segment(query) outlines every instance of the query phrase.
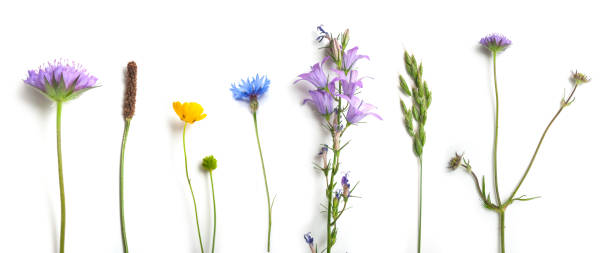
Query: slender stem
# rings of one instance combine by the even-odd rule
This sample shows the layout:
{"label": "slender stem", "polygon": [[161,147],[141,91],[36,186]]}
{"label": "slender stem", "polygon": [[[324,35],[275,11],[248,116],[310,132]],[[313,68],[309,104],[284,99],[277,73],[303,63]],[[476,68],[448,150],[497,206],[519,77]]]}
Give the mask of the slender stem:
{"label": "slender stem", "polygon": [[217,219],[216,210],[216,206],[215,195],[213,178],[212,173],[212,169],[210,172],[211,187],[212,191],[213,207],[213,215],[214,219],[213,228],[213,233],[212,248],[211,253],[214,253],[215,246],[216,232]]}
{"label": "slender stem", "polygon": [[499,219],[500,241],[501,253],[505,253],[505,215],[505,211],[500,211],[499,214]]}
{"label": "slender stem", "polygon": [[270,244],[271,230],[272,222],[271,207],[272,209],[271,202],[269,192],[269,190],[266,173],[264,162],[258,131],[256,112],[253,112],[253,117],[255,130],[257,141],[259,152],[262,168],[265,185],[266,190],[268,213],[268,227],[267,248],[267,252],[270,252]]}
{"label": "slender stem", "polygon": [[493,151],[494,179],[495,195],[498,205],[501,205],[501,200],[499,192],[498,182],[497,161],[498,138],[499,116],[499,99],[498,90],[496,64],[496,56],[497,54],[494,50],[493,55],[494,76],[495,90],[496,107],[495,120],[494,143]]}
{"label": "slender stem", "polygon": [[56,130],[57,138],[57,151],[58,163],[59,185],[60,190],[61,210],[61,219],[60,242],[60,253],[64,253],[65,230],[66,218],[66,209],[64,188],[63,171],[62,155],[61,146],[61,122],[62,102],[57,101],[57,106]]}
{"label": "slender stem", "polygon": [[574,85],[574,87],[568,98],[564,102],[549,123],[545,129],[540,139],[528,166],[519,182],[514,190],[510,196],[505,202],[503,206],[509,205],[521,186],[529,172],[534,162],[539,150],[548,131],[553,123],[560,114],[567,104],[571,101],[574,94],[578,86],[579,85]]}
{"label": "slender stem", "polygon": [[422,186],[422,169],[423,163],[422,156],[419,156],[419,196],[418,225],[418,237],[417,252],[420,253],[421,251],[421,230],[422,224],[421,226],[422,214],[422,191],[423,193]]}
{"label": "slender stem", "polygon": [[130,125],[131,119],[125,119],[124,131],[121,150],[120,163],[120,213],[121,229],[122,235],[123,249],[124,253],[128,253],[128,244],[125,224],[124,211],[124,162],[125,148],[127,140],[128,133]]}
{"label": "slender stem", "polygon": [[186,176],[194,204],[194,208],[196,221],[197,228],[199,240],[200,243],[201,253],[204,253],[203,245],[202,241],[200,228],[199,223],[198,214],[195,196],[194,195],[191,183],[188,171],[188,166],[186,149],[185,142],[185,135],[187,124],[187,122],[186,122],[183,129],[183,146],[185,161],[185,168]]}
{"label": "slender stem", "polygon": [[332,166],[332,170],[330,178],[327,184],[328,185],[326,191],[326,197],[328,201],[327,210],[327,227],[326,225],[327,233],[327,237],[326,252],[329,253],[331,252],[332,244],[332,236],[331,238],[332,229],[331,229],[335,222],[332,222],[332,212],[333,190],[333,184],[335,175],[337,171],[336,167],[338,163],[339,155],[339,151],[334,150],[334,156]]}

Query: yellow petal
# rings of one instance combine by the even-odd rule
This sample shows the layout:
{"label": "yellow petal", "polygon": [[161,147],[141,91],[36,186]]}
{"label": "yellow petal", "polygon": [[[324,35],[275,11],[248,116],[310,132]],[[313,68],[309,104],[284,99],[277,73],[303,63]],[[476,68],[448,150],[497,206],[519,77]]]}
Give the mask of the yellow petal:
{"label": "yellow petal", "polygon": [[184,120],[184,109],[181,103],[177,101],[176,101],[172,104],[175,112],[179,117],[182,120]]}

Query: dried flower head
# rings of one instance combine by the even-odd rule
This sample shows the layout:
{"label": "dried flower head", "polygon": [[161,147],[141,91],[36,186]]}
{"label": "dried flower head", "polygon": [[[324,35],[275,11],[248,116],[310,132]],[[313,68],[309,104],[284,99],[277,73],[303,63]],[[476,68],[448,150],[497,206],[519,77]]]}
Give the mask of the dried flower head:
{"label": "dried flower head", "polygon": [[511,45],[511,41],[507,38],[504,36],[500,34],[493,33],[485,37],[480,40],[480,44],[487,48],[491,51],[494,52],[502,51],[506,49],[507,47]]}
{"label": "dried flower head", "polygon": [[587,76],[585,74],[581,73],[576,70],[573,72],[572,73],[572,78],[574,82],[576,85],[580,85],[580,84],[589,82],[591,79]]}
{"label": "dried flower head", "polygon": [[130,119],[134,116],[136,99],[137,83],[137,66],[135,62],[132,61],[128,63],[127,68],[126,85],[124,97],[123,111],[124,119]]}
{"label": "dried flower head", "polygon": [[203,108],[200,104],[193,102],[189,102],[181,103],[177,101],[173,102],[173,106],[174,110],[181,120],[187,123],[193,124],[197,121],[204,119],[208,115],[203,113]]}
{"label": "dried flower head", "polygon": [[94,87],[98,79],[88,73],[86,69],[73,61],[61,60],[55,60],[44,65],[35,70],[29,70],[27,79],[24,82],[35,88],[52,100],[59,102],[64,102],[76,98],[84,92]]}
{"label": "dried flower head", "polygon": [[448,168],[451,170],[455,170],[462,165],[463,155],[459,155],[457,152],[455,155],[449,162]]}

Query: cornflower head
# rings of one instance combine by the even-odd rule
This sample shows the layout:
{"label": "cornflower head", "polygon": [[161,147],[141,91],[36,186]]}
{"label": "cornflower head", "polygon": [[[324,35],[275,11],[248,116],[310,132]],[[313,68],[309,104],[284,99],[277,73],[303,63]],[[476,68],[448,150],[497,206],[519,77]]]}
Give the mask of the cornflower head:
{"label": "cornflower head", "polygon": [[204,119],[208,115],[203,113],[203,108],[200,104],[193,102],[188,102],[182,103],[177,101],[172,104],[175,112],[181,120],[187,123],[193,124],[197,121]]}
{"label": "cornflower head", "polygon": [[494,33],[482,38],[481,39],[479,43],[483,46],[489,49],[490,51],[495,53],[501,51],[505,50],[507,47],[511,45],[511,40],[500,34],[498,34]]}
{"label": "cornflower head", "polygon": [[270,84],[270,80],[264,75],[260,77],[258,74],[255,77],[243,79],[241,81],[238,85],[232,83],[231,91],[235,100],[241,101],[245,101],[250,103],[251,112],[256,112],[258,108],[258,99],[266,93],[268,89]]}
{"label": "cornflower head", "polygon": [[25,83],[30,85],[50,99],[57,102],[65,102],[73,99],[79,96],[87,90],[94,88],[98,79],[94,76],[89,74],[85,68],[81,65],[72,61],[60,59],[49,62],[41,66],[35,70],[29,70],[27,79],[24,80]]}

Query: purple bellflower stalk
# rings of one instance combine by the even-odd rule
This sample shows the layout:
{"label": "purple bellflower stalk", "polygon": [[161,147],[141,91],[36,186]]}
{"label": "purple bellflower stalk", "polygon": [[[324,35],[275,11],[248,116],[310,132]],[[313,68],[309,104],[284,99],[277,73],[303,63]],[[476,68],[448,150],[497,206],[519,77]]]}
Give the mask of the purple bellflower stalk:
{"label": "purple bellflower stalk", "polygon": [[65,60],[55,60],[44,65],[35,70],[29,70],[27,79],[23,81],[43,94],[48,98],[56,102],[57,106],[56,128],[59,183],[61,206],[61,220],[60,237],[59,252],[63,253],[64,249],[66,216],[66,209],[64,189],[63,168],[61,146],[61,115],[63,103],[76,98],[86,91],[95,87],[98,79],[95,76],[91,75],[79,64]]}
{"label": "purple bellflower stalk", "polygon": [[567,107],[573,103],[575,91],[582,84],[591,80],[583,74],[578,72],[572,73],[573,88],[568,97],[562,99],[560,107],[547,126],[541,136],[529,163],[520,180],[508,198],[503,201],[500,195],[498,183],[497,148],[498,144],[499,112],[499,99],[497,86],[496,61],[496,56],[498,52],[508,47],[512,42],[502,35],[496,34],[492,34],[480,40],[480,44],[487,48],[492,52],[493,58],[494,79],[496,108],[494,128],[493,163],[493,188],[494,200],[491,200],[490,194],[486,192],[484,175],[482,178],[482,184],[479,182],[478,177],[467,159],[457,153],[449,162],[449,169],[454,170],[460,167],[464,168],[472,177],[477,187],[478,194],[485,208],[494,211],[498,214],[499,222],[500,252],[505,253],[505,214],[508,206],[517,201],[526,201],[534,199],[539,197],[527,197],[523,195],[516,197],[517,192],[524,181],[530,170],[546,135],[551,126],[562,111]]}
{"label": "purple bellflower stalk", "polygon": [[263,96],[267,91],[269,89],[270,81],[265,75],[263,76],[256,75],[254,78],[244,80],[244,78],[239,85],[233,84],[230,90],[233,94],[234,100],[249,102],[250,107],[253,118],[255,132],[259,151],[260,159],[265,185],[267,199],[268,219],[267,248],[267,252],[270,252],[270,248],[272,220],[272,210],[273,202],[270,198],[268,183],[260,141],[258,130],[257,116],[257,112],[259,105],[259,98]]}
{"label": "purple bellflower stalk", "polygon": [[[341,138],[344,133],[350,126],[362,121],[367,115],[382,119],[378,114],[371,112],[375,107],[365,102],[356,96],[363,87],[363,83],[355,66],[360,59],[370,59],[365,55],[357,54],[358,46],[347,51],[349,38],[348,30],[335,37],[318,26],[317,28],[320,34],[316,41],[327,42],[327,54],[322,61],[313,65],[310,71],[299,75],[299,79],[295,83],[302,81],[308,82],[313,86],[314,90],[309,91],[310,97],[303,102],[310,102],[320,114],[326,128],[330,133],[331,145],[324,144],[319,154],[323,166],[315,166],[325,175],[326,183],[325,197],[327,201],[326,210],[327,216],[325,252],[330,253],[336,241],[338,221],[346,209],[348,201],[352,198],[351,192],[355,189],[356,185],[351,188],[346,174],[340,182],[335,181],[340,168],[340,152],[347,145],[342,143]],[[313,253],[316,246],[305,237]],[[328,159],[328,150],[333,151],[333,158]],[[306,234],[311,238],[310,233]],[[338,188],[339,183],[342,187]]]}

